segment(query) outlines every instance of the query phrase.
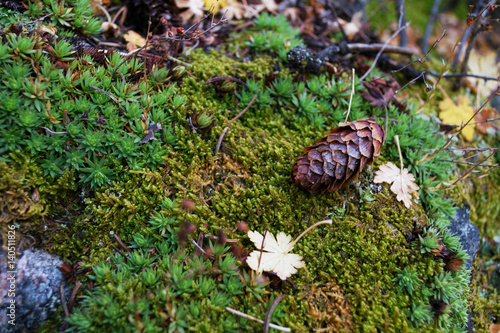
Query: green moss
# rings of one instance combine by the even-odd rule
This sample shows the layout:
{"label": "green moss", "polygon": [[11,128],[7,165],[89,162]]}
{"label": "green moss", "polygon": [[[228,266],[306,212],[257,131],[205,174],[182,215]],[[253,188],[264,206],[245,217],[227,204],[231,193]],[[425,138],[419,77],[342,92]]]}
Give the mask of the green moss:
{"label": "green moss", "polygon": [[[317,328],[311,312],[317,304],[307,294],[316,287],[334,282],[349,306],[344,314],[358,331],[458,331],[464,322],[463,315],[467,272],[448,273],[442,260],[422,250],[415,230],[433,226],[440,233],[445,226],[443,216],[455,210],[449,199],[434,187],[452,175],[454,165],[436,160],[420,163],[426,152],[441,144],[435,124],[417,115],[411,106],[406,115],[391,107],[388,116],[399,120],[389,123],[387,144],[382,151],[382,161],[399,159],[393,135],[400,136],[405,163],[421,183],[421,204],[405,210],[386,186],[373,186],[373,170],[368,167],[353,184],[336,193],[312,194],[290,183],[291,166],[303,148],[345,119],[350,84],[346,74],[338,79],[325,73],[292,83],[298,73],[286,67],[281,58],[273,58],[287,49],[270,48],[264,55],[251,51],[249,61],[241,62],[213,50],[205,53],[197,49],[188,58],[190,74],[175,83],[167,81],[166,69],[150,72],[147,90],[143,77],[134,75],[140,64],[125,61],[117,54],[109,57],[110,67],[86,66],[92,60],[88,55],[74,61],[66,73],[54,66],[54,57],[36,56],[45,47],[27,33],[11,34],[19,45],[22,38],[28,39],[16,53],[9,38],[1,41],[5,57],[0,56],[2,74],[32,78],[18,83],[32,89],[28,97],[16,83],[1,83],[0,91],[8,102],[1,106],[0,129],[3,135],[0,157],[13,166],[21,163],[20,150],[25,156],[27,167],[37,171],[19,176],[44,188],[48,201],[57,202],[56,190],[68,189],[67,205],[50,205],[50,212],[67,226],[41,235],[45,248],[92,269],[93,286],[71,316],[72,330],[91,331],[107,323],[121,331],[162,328],[230,331],[240,329],[258,329],[258,325],[223,311],[227,305],[260,318],[278,293],[284,298],[273,314],[273,322],[303,331]],[[293,251],[303,256],[308,265],[292,278],[297,290],[280,283],[278,291],[258,284],[245,267],[219,248],[214,260],[199,259],[190,243],[182,250],[176,244],[176,235],[188,221],[201,233],[213,236],[222,232],[249,251],[253,246],[247,237],[238,232],[236,224],[243,220],[251,230],[280,232],[297,235],[313,223],[326,218],[333,218],[333,226],[319,228],[302,239]],[[373,107],[361,97],[359,85],[352,102],[351,120],[371,117],[383,124],[386,112]],[[213,113],[215,127],[200,135],[185,122],[188,114]],[[119,254],[111,255],[111,231],[134,249],[124,258]],[[142,117],[145,111],[168,132],[151,133],[157,139],[139,144],[151,122]],[[204,82],[215,76],[235,77],[245,82],[220,89]],[[401,288],[396,277],[404,269],[416,272],[418,286]],[[429,319],[428,305],[435,301],[449,303],[449,312]],[[24,117],[20,124],[13,112],[22,104],[36,117]],[[192,209],[170,203],[165,198],[194,201]],[[247,106],[256,95],[255,101],[243,116],[233,123],[228,123]],[[40,131],[38,126],[47,126],[54,132],[68,132],[63,136]],[[202,293],[198,287],[206,282],[217,291]],[[215,154],[218,139],[228,125],[219,153]],[[451,247],[455,240],[444,235],[440,240]],[[114,69],[118,68],[127,81],[126,85]],[[119,102],[92,87],[104,90]],[[85,111],[85,123],[79,123]]]}

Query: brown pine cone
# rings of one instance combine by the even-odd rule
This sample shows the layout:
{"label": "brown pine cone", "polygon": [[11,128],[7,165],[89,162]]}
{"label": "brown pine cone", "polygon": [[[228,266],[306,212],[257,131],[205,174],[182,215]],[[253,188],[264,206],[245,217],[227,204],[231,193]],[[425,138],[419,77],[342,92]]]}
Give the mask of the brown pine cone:
{"label": "brown pine cone", "polygon": [[385,138],[385,132],[382,126],[372,120],[364,119],[347,123],[340,123],[338,127],[329,131],[313,145],[305,148],[302,155],[296,158],[296,162],[293,166],[291,178],[292,182],[305,188],[312,192],[334,192],[357,176],[366,164],[373,163],[374,158],[380,155],[380,150]]}

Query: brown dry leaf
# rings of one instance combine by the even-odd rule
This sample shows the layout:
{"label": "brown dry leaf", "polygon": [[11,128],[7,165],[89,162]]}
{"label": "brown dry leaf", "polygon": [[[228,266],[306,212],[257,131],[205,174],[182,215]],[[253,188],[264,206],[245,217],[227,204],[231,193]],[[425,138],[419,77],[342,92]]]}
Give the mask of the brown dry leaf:
{"label": "brown dry leaf", "polygon": [[413,175],[409,172],[407,168],[400,169],[397,166],[390,162],[380,166],[378,172],[376,172],[374,180],[375,183],[379,183],[386,182],[391,184],[392,182],[391,191],[397,195],[397,201],[403,201],[407,209],[411,206],[412,202],[412,196],[418,199],[418,194],[419,186],[414,183],[415,179]]}
{"label": "brown dry leaf", "polygon": [[493,119],[497,117],[498,113],[496,109],[492,108],[483,108],[474,118],[475,122],[477,122],[476,126],[479,133],[486,134],[488,130],[488,128],[492,128],[494,131],[498,130],[498,125],[490,121],[486,121],[489,119]]}
{"label": "brown dry leaf", "polygon": [[[493,77],[499,77],[500,73],[500,66],[496,60],[497,56],[496,52],[492,51],[481,55],[476,50],[472,50],[469,57],[467,65],[471,74]],[[499,81],[490,80],[486,81],[482,79],[467,77],[466,81],[470,87],[479,93],[482,97],[487,98],[491,93],[494,90],[498,87]]]}
{"label": "brown dry leaf", "polygon": [[[468,121],[474,115],[474,110],[471,105],[471,101],[468,97],[462,96],[458,96],[456,105],[451,99],[447,97],[439,103],[439,108],[440,110],[439,117],[443,122],[447,124],[460,126]],[[461,132],[462,136],[469,142],[473,141],[475,125],[470,125],[463,128]]]}
{"label": "brown dry leaf", "polygon": [[490,329],[490,333],[500,333],[500,324],[491,324],[489,328]]}
{"label": "brown dry leaf", "polygon": [[146,39],[134,31],[130,30],[123,34],[124,39],[127,43],[126,47],[129,52],[130,52],[138,48],[139,47],[143,47],[146,43]]}

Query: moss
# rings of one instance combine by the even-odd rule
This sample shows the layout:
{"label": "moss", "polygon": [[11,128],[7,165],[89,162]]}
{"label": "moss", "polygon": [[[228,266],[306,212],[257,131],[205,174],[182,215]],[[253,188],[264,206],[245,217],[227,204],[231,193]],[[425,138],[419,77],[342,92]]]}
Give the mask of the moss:
{"label": "moss", "polygon": [[[459,329],[464,320],[455,314],[463,312],[459,304],[450,304],[450,310],[431,321],[416,314],[433,302],[450,302],[439,283],[449,285],[456,299],[465,300],[464,286],[458,283],[468,272],[448,273],[442,260],[421,251],[417,235],[432,224],[439,230],[438,217],[454,210],[441,191],[431,191],[437,183],[449,179],[453,171],[452,164],[435,160],[420,164],[426,149],[433,149],[443,140],[436,140],[436,125],[416,116],[413,106],[404,115],[391,106],[388,117],[399,119],[389,124],[388,139],[381,160],[398,160],[397,148],[391,138],[400,135],[405,164],[420,178],[422,204],[406,210],[387,188],[371,185],[373,169],[367,168],[356,182],[336,193],[311,194],[292,184],[289,177],[291,166],[301,150],[344,119],[349,97],[347,75],[336,78],[328,74],[305,75],[281,61],[284,47],[271,49],[263,55],[251,51],[249,61],[241,62],[215,51],[194,51],[188,58],[190,74],[174,83],[166,81],[167,73],[150,72],[148,86],[133,73],[137,64],[123,62],[119,55],[107,58],[131,83],[126,86],[110,67],[94,66],[85,71],[88,55],[76,60],[68,72],[79,73],[64,86],[66,75],[54,66],[52,58],[40,61],[61,85],[66,96],[50,97],[51,105],[64,102],[68,109],[48,109],[47,98],[19,98],[18,102],[46,116],[42,122],[56,131],[75,131],[70,140],[45,134],[38,151],[20,140],[27,138],[35,142],[43,133],[36,131],[42,120],[18,138],[6,125],[21,126],[11,113],[0,125],[14,140],[4,140],[5,151],[23,151],[25,158],[2,155],[11,168],[20,163],[33,171],[20,175],[27,183],[39,186],[52,217],[44,222],[51,232],[41,233],[45,248],[85,267],[93,267],[91,280],[95,283],[70,319],[74,330],[90,331],[106,323],[127,330],[156,329],[165,324],[178,329],[221,330],[256,329],[259,325],[226,313],[217,295],[227,296],[231,285],[235,294],[224,298],[240,310],[260,318],[278,293],[284,298],[273,314],[273,322],[302,331],[323,327],[334,330],[345,330],[401,332]],[[214,236],[222,232],[248,250],[252,248],[249,240],[238,232],[236,224],[243,220],[251,230],[283,231],[296,236],[314,222],[329,217],[335,221],[333,226],[319,229],[305,237],[295,248],[308,264],[292,280],[297,289],[279,282],[276,290],[257,286],[245,267],[224,251],[214,260],[199,260],[192,245],[182,250],[174,246],[176,236],[186,222],[195,225],[200,233]],[[162,141],[167,134],[158,132],[155,139],[140,145],[148,125],[138,104],[142,106],[176,138],[175,143]],[[358,92],[353,99],[350,120],[371,116],[382,123],[385,112],[369,105]],[[215,126],[201,135],[185,122],[188,114],[213,112]],[[25,72],[36,80],[29,61],[24,62],[9,49],[3,68],[6,73]],[[394,280],[397,273],[406,268],[416,271],[419,281],[411,294]],[[217,292],[200,296],[181,280],[197,283],[194,278],[205,278],[216,286]],[[110,232],[120,236],[133,250],[125,259],[119,254],[112,255]],[[221,90],[205,82],[214,76],[238,77],[248,86],[237,84]],[[65,114],[75,121],[88,109],[87,122],[76,129],[63,123]],[[349,319],[344,328],[331,323],[325,314],[330,310]],[[165,198],[195,202],[191,210],[177,204],[165,210]],[[64,165],[65,145],[77,156],[73,165]],[[241,118],[229,125],[231,120],[247,106],[256,94],[255,102]],[[89,174],[99,172],[110,177],[104,181],[88,180]],[[117,104],[106,95],[89,87],[97,86],[120,99]],[[215,154],[218,138],[229,124],[219,153]],[[118,147],[101,142],[114,132]],[[233,262],[228,273],[221,273],[224,258]],[[331,292],[346,300],[338,302],[322,295]],[[25,57],[33,57],[36,47],[28,45]],[[288,80],[290,88],[277,89],[280,80]],[[58,203],[62,188],[68,194],[64,204]],[[45,90],[54,82],[44,81],[35,88]],[[110,114],[104,125],[99,118],[105,113]],[[152,224],[166,223],[162,232]],[[15,88],[2,85],[5,94]],[[203,319],[194,320],[202,309]],[[42,145],[49,147],[50,153],[43,152]],[[78,150],[85,150],[85,156],[78,156]],[[64,221],[65,227],[58,225],[56,219]],[[13,59],[17,68],[8,67]]]}

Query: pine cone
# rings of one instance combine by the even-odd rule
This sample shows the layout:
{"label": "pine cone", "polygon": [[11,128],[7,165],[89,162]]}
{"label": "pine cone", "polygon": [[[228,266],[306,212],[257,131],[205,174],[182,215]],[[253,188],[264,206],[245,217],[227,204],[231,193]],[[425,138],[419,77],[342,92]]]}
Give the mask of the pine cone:
{"label": "pine cone", "polygon": [[335,191],[355,178],[367,163],[372,164],[375,157],[379,156],[381,147],[384,142],[385,133],[383,127],[371,120],[365,119],[347,123],[340,123],[338,127],[331,130],[313,145],[305,148],[302,155],[297,158],[292,170],[291,181],[313,192]]}

